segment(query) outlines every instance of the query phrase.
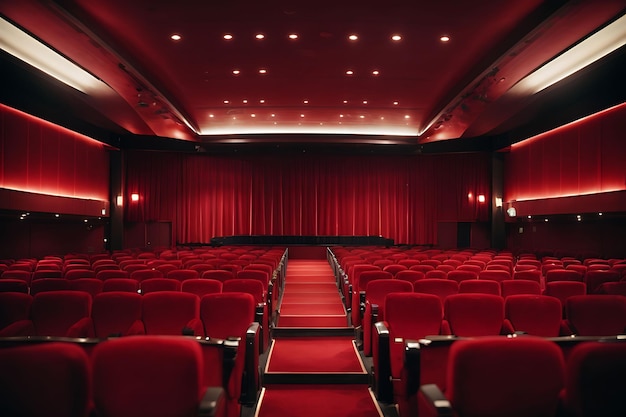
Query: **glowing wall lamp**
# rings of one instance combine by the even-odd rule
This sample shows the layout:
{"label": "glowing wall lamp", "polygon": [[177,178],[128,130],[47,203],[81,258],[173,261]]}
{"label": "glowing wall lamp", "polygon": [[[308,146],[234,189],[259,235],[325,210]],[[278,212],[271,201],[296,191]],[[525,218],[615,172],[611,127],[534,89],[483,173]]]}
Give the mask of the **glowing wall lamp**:
{"label": "glowing wall lamp", "polygon": [[132,193],[131,196],[131,201],[136,202],[140,201],[139,200],[139,194],[137,193]]}
{"label": "glowing wall lamp", "polygon": [[501,197],[495,197],[495,205],[497,208],[501,208],[503,206],[503,202]]}
{"label": "glowing wall lamp", "polygon": [[508,213],[509,217],[516,217],[517,213],[515,207],[509,207],[507,210],[507,215]]}
{"label": "glowing wall lamp", "polygon": [[117,195],[116,198],[116,205],[119,207],[123,206],[123,196],[121,195]]}
{"label": "glowing wall lamp", "polygon": [[478,202],[480,203],[484,203],[486,200],[485,195],[481,194],[479,195],[478,196]]}
{"label": "glowing wall lamp", "polygon": [[102,88],[109,88],[106,84],[82,68],[58,53],[1,17],[0,20],[0,48],[12,55],[34,67],[44,72],[71,87],[84,93],[89,93]]}

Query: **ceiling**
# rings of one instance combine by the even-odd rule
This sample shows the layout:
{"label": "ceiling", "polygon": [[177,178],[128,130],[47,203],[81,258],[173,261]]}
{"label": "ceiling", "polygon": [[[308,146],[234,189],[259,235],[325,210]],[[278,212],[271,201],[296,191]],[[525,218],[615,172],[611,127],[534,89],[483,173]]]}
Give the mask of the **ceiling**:
{"label": "ceiling", "polygon": [[528,133],[626,100],[626,93],[618,81],[626,72],[624,47],[561,82],[541,90],[528,84],[528,75],[622,15],[626,9],[625,0],[551,1],[529,0],[509,2],[498,0],[465,1],[361,0],[303,2],[236,0],[223,2],[207,1],[108,0],[0,1],[0,11],[4,18],[37,38],[99,79],[100,86],[80,91],[57,83],[3,52],[0,63],[6,71],[0,97],[4,102],[55,118],[80,130],[91,130],[129,147],[166,147],[183,142],[197,149],[215,144],[300,143],[430,146],[443,151],[447,147],[504,146]]}

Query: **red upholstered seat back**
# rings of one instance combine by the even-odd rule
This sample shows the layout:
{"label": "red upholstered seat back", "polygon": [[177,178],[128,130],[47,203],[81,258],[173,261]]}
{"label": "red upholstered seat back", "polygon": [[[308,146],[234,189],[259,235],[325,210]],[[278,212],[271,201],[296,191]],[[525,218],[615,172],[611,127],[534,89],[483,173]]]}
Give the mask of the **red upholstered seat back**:
{"label": "red upholstered seat back", "polygon": [[395,279],[400,280],[404,280],[413,283],[418,280],[423,279],[425,278],[425,274],[420,271],[410,270],[400,271],[395,274]]}
{"label": "red upholstered seat back", "polygon": [[537,269],[533,269],[529,270],[518,270],[514,272],[513,277],[514,280],[527,280],[534,281],[538,283],[542,282],[541,281],[541,271]]}
{"label": "red upholstered seat back", "polygon": [[541,295],[533,295],[524,294],[520,295],[512,295],[506,298],[505,303],[505,317],[511,323],[513,330],[527,333],[533,335],[545,337],[555,337],[559,336],[561,323],[562,313],[561,305],[557,298]]}
{"label": "red upholstered seat back", "polygon": [[554,282],[550,282],[546,284],[546,288],[544,294],[555,297],[560,301],[563,308],[563,313],[565,316],[565,308],[567,300],[569,297],[577,295],[582,295],[586,294],[586,284],[582,282],[572,281],[556,281]]}
{"label": "red upholstered seat back", "polygon": [[25,320],[29,319],[32,302],[32,296],[24,293],[12,292],[7,292],[5,293],[0,293],[0,330],[11,324],[21,320]]}
{"label": "red upholstered seat back", "polygon": [[140,270],[137,270],[130,273],[130,278],[131,278],[139,282],[141,282],[147,279],[156,278],[163,278],[164,276],[163,272],[159,270],[153,269],[144,269]]}
{"label": "red upholstered seat back", "polygon": [[161,291],[180,291],[181,287],[181,282],[175,279],[169,278],[150,278],[141,282],[140,285],[141,291],[144,295],[152,292]]}
{"label": "red upholstered seat back", "polygon": [[163,416],[196,416],[202,389],[203,361],[201,348],[195,340],[181,337],[140,336],[116,339],[99,344],[93,351],[94,402],[97,414],[110,417]]}
{"label": "red upholstered seat back", "polygon": [[67,336],[70,328],[81,320],[90,317],[92,300],[91,296],[87,293],[78,291],[63,290],[59,291],[43,292],[35,295],[31,309],[31,317],[35,329],[36,335],[45,336],[56,336],[60,337]]}
{"label": "red upholstered seat back", "polygon": [[438,296],[442,302],[450,295],[457,294],[459,290],[459,286],[457,282],[453,280],[443,279],[423,279],[413,283],[414,292],[419,293],[433,294]]}
{"label": "red upholstered seat back", "polygon": [[201,297],[207,294],[216,293],[222,292],[223,283],[220,281],[212,279],[198,278],[196,279],[192,279],[186,280],[182,282],[181,291],[195,294]]}
{"label": "red upholstered seat back", "polygon": [[27,416],[40,417],[47,416],[86,417],[89,402],[91,386],[89,360],[83,349],[75,345],[67,343],[43,343],[28,346],[0,349],[0,403],[0,409],[3,416]]}
{"label": "red upholstered seat back", "polygon": [[234,292],[234,293],[209,294],[202,297],[200,305],[200,316],[207,336],[222,339],[226,339],[232,337],[243,337],[247,328],[255,321],[255,309],[256,303],[254,298],[251,294]]}
{"label": "red upholstered seat back", "polygon": [[602,284],[606,282],[616,282],[620,281],[621,277],[620,273],[616,271],[602,270],[588,270],[584,277],[584,280],[587,286],[587,293],[592,294],[597,293],[597,291]]}
{"label": "red upholstered seat back", "polygon": [[557,281],[583,281],[583,275],[575,270],[567,269],[562,269],[558,268],[556,269],[552,269],[545,272],[546,283]]}
{"label": "red upholstered seat back", "polygon": [[238,292],[251,294],[254,298],[257,304],[265,302],[265,291],[263,283],[261,281],[254,279],[233,279],[227,281],[223,283],[222,291],[225,293],[229,293]]}
{"label": "red upholstered seat back", "polygon": [[582,416],[615,416],[622,415],[626,409],[626,377],[626,343],[614,341],[612,342],[590,342],[579,344],[570,353],[567,364],[567,376],[565,394],[565,407],[571,415]]}
{"label": "red upholstered seat back", "polygon": [[491,280],[499,282],[512,279],[510,272],[501,270],[495,270],[487,269],[479,272],[479,280]]}
{"label": "red upholstered seat back", "polygon": [[522,279],[518,279],[516,280],[507,280],[500,283],[501,287],[501,295],[505,298],[512,295],[523,294],[528,294],[541,295],[541,287],[538,281],[534,281]]}
{"label": "red upholstered seat back", "polygon": [[447,396],[458,416],[505,417],[554,416],[557,410],[559,394],[564,385],[564,362],[561,350],[552,342],[539,338],[532,337],[504,338],[489,337],[455,342],[450,349],[447,377]]}
{"label": "red upholstered seat back", "polygon": [[103,287],[103,282],[95,278],[77,278],[69,281],[69,289],[76,291],[83,291],[89,293],[93,297],[101,292]]}
{"label": "red upholstered seat back", "polygon": [[198,320],[199,316],[199,297],[194,294],[168,291],[160,291],[143,295],[142,312],[142,319],[144,323],[146,334],[159,335],[181,335],[184,327],[189,327],[191,320]]}
{"label": "red upholstered seat back", "polygon": [[102,291],[105,292],[117,291],[132,292],[137,292],[139,288],[139,282],[133,279],[127,278],[111,278],[111,279],[104,281]]}
{"label": "red upholstered seat back", "polygon": [[477,294],[468,293],[464,294],[454,294],[447,297],[444,304],[444,312],[452,333],[457,336],[465,336],[470,337],[494,335],[498,335],[501,333],[504,317],[504,302],[502,297],[496,295],[486,294]]}
{"label": "red upholstered seat back", "polygon": [[443,318],[443,309],[441,300],[438,296],[431,294],[416,293],[391,293],[387,295],[384,310],[385,320],[389,325],[390,339],[399,338],[417,340],[426,336],[440,334],[440,331]]}
{"label": "red upholstered seat back", "polygon": [[137,293],[127,292],[106,292],[98,294],[93,300],[92,311],[92,320],[96,337],[103,338],[113,335],[126,335],[130,332],[135,333],[134,330],[143,331],[142,314],[142,296]]}
{"label": "red upholstered seat back", "polygon": [[179,281],[183,281],[187,279],[192,279],[200,277],[200,273],[196,270],[190,269],[176,269],[166,273],[166,277],[171,279],[175,279]]}
{"label": "red upholstered seat back", "polygon": [[249,279],[256,280],[262,283],[265,290],[267,290],[269,283],[270,275],[265,271],[250,269],[239,271],[236,275],[238,279]]}
{"label": "red upholstered seat back", "polygon": [[500,282],[493,280],[485,280],[480,279],[476,280],[467,280],[459,282],[459,293],[474,293],[491,294],[500,296]]}
{"label": "red upholstered seat back", "polygon": [[232,279],[236,276],[235,275],[232,271],[220,270],[210,270],[202,273],[202,278],[205,279],[211,279],[221,281],[223,282],[227,280]]}
{"label": "red upholstered seat back", "polygon": [[618,295],[585,295],[583,296],[574,296],[567,299],[566,306],[566,315],[569,326],[574,333],[581,336],[606,336],[622,334],[626,333],[626,297]]}
{"label": "red upholstered seat back", "polygon": [[[457,270],[450,271],[448,274],[448,278],[449,280],[453,280],[457,282],[462,282],[460,281],[476,279],[478,278],[478,272],[470,270],[455,269]],[[459,268],[463,267],[463,265],[460,267]]]}

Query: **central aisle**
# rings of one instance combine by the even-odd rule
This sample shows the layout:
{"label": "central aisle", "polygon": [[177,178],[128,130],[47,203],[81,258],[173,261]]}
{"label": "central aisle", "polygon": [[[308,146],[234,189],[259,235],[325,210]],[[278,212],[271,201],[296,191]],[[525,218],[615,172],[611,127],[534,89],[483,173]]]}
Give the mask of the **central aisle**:
{"label": "central aisle", "polygon": [[307,260],[289,259],[287,268],[284,287],[274,339],[269,352],[263,378],[264,384],[254,417],[273,417],[277,416],[304,417],[322,416],[327,417],[383,417],[382,413],[368,385],[368,374],[354,342],[354,331],[348,324],[348,320],[332,269],[326,260]]}

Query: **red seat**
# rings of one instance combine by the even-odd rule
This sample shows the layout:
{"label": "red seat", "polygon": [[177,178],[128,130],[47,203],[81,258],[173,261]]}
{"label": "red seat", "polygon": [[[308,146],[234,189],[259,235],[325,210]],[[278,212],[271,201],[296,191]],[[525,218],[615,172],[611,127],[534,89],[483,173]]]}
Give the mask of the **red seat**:
{"label": "red seat", "polygon": [[142,334],[146,334],[142,320],[142,297],[139,293],[121,292],[104,292],[94,297],[91,314],[95,337],[104,338],[114,335],[117,336],[124,336]]}
{"label": "red seat", "polygon": [[457,281],[445,279],[424,279],[413,282],[414,292],[419,293],[423,293],[437,295],[443,303],[448,296],[453,294],[457,294],[459,290],[459,285]]}
{"label": "red seat", "polygon": [[572,281],[554,281],[546,284],[546,288],[543,294],[557,298],[561,303],[563,310],[563,316],[565,317],[566,314],[565,309],[567,299],[572,296],[578,295],[582,295],[586,294],[586,284],[582,282]]}
{"label": "red seat", "polygon": [[604,336],[623,335],[626,331],[626,298],[619,295],[580,295],[569,297],[566,302],[566,311],[567,323],[573,334],[581,336]]}
{"label": "red seat", "polygon": [[203,296],[207,294],[218,293],[222,292],[223,287],[223,283],[220,281],[212,279],[199,278],[195,279],[189,279],[182,282],[181,289],[182,292],[187,292],[195,294],[201,298]]}
{"label": "red seat", "polygon": [[464,337],[471,337],[495,335],[506,333],[504,326],[504,301],[502,297],[496,295],[486,294],[477,294],[467,293],[465,294],[454,294],[449,296],[445,299],[444,306],[445,317],[449,324],[451,333],[457,336]]}
{"label": "red seat", "polygon": [[155,269],[143,269],[139,270],[131,271],[129,277],[134,280],[141,282],[148,279],[155,278],[163,278],[164,276],[163,272]]}
{"label": "red seat", "polygon": [[622,281],[618,282],[608,282],[603,284],[598,288],[597,293],[600,294],[606,294],[619,295],[626,296],[626,281]]}
{"label": "red seat", "polygon": [[408,270],[408,267],[403,265],[397,264],[391,264],[383,267],[383,271],[384,271],[391,273],[394,277],[399,272]]}
{"label": "red seat", "polygon": [[199,297],[193,294],[187,293],[168,291],[159,291],[143,295],[142,310],[142,319],[144,323],[146,334],[153,335],[188,335],[203,336],[204,332],[202,327],[202,323],[199,318]]}
{"label": "red seat", "polygon": [[96,272],[90,269],[72,269],[70,270],[66,270],[64,274],[64,278],[69,280],[73,280],[81,278],[96,278]]}
{"label": "red seat", "polygon": [[409,282],[412,284],[416,281],[425,278],[425,274],[423,272],[411,270],[410,269],[405,271],[401,271],[396,274],[394,278],[400,280],[404,280]]}
{"label": "red seat", "polygon": [[38,417],[48,416],[85,417],[88,413],[91,385],[89,360],[84,350],[78,346],[70,343],[42,343],[32,345],[0,349],[0,387],[0,407],[3,416],[27,416]]}
{"label": "red seat", "polygon": [[122,270],[118,269],[108,269],[106,270],[102,270],[96,273],[96,278],[105,281],[109,279],[116,278],[129,278],[130,276],[129,272],[127,271]]}
{"label": "red seat", "polygon": [[32,272],[28,271],[16,269],[10,269],[5,271],[1,275],[2,279],[18,279],[26,282],[29,287],[32,280]]}
{"label": "red seat", "polygon": [[531,294],[538,295],[542,294],[541,289],[539,282],[529,280],[521,279],[516,280],[508,280],[500,282],[501,290],[501,295],[505,298],[512,295],[521,294]]}
{"label": "red seat", "polygon": [[200,317],[204,327],[204,331],[207,336],[221,339],[236,338],[243,337],[249,325],[255,321],[256,302],[253,296],[247,293],[223,293],[217,294],[209,294],[202,297],[200,304]]}
{"label": "red seat", "polygon": [[511,279],[511,275],[508,271],[496,270],[491,270],[487,269],[480,272],[478,276],[479,280],[490,280],[500,282]]}
{"label": "red seat", "polygon": [[93,398],[96,414],[111,417],[148,416],[152,415],[171,416],[182,416],[209,415],[223,416],[225,411],[224,397],[221,388],[219,396],[215,397],[213,406],[216,410],[211,414],[210,409],[199,412],[201,405],[209,405],[212,401],[202,401],[206,391],[204,384],[204,362],[202,349],[196,340],[178,337],[159,337],[143,336],[123,338],[99,344],[93,351]]}
{"label": "red seat", "polygon": [[217,270],[209,270],[202,273],[202,278],[204,279],[208,279],[217,280],[223,282],[227,280],[235,278],[235,274],[233,272],[224,270],[220,270],[216,269]]}
{"label": "red seat", "polygon": [[41,278],[43,279],[33,280],[30,287],[30,291],[31,295],[35,295],[41,292],[55,291],[64,290],[70,290],[70,285],[68,279],[56,278]]}
{"label": "red seat", "polygon": [[406,388],[407,380],[404,368],[404,360],[405,340],[418,340],[430,335],[445,335],[450,333],[447,323],[443,317],[443,309],[441,300],[437,295],[418,293],[391,293],[386,296],[384,311],[385,321],[377,323],[373,335],[372,350],[376,395],[380,401],[391,402],[399,402],[406,401]]}
{"label": "red seat", "polygon": [[554,269],[550,270],[545,273],[546,284],[551,282],[558,281],[578,281],[583,282],[583,275],[576,271],[572,270],[563,269],[557,268],[559,269]]}
{"label": "red seat", "polygon": [[271,317],[266,298],[265,290],[262,282],[256,279],[231,279],[223,283],[222,292],[225,293],[246,293],[253,296],[256,304],[255,321],[261,325],[261,339],[259,344],[261,351],[259,352],[263,352],[269,347],[269,342],[270,334],[269,330]]}
{"label": "red seat", "polygon": [[0,292],[15,292],[28,293],[29,289],[28,285],[24,280],[6,278],[2,278],[0,281]]}
{"label": "red seat", "polygon": [[32,333],[32,325],[29,319],[33,299],[31,295],[19,292],[4,292],[0,294],[0,337],[11,336],[26,336]]}
{"label": "red seat", "polygon": [[506,298],[505,303],[505,317],[511,330],[517,332],[522,332],[532,335],[544,337],[557,337],[562,335],[561,323],[562,321],[562,312],[560,302],[554,297],[539,295],[522,294],[520,295],[512,295]]}
{"label": "red seat", "polygon": [[88,293],[78,291],[62,290],[38,293],[34,296],[30,315],[33,328],[33,334],[39,336],[74,337],[88,337],[93,336],[93,331],[90,318],[91,311],[92,299]]}
{"label": "red seat", "polygon": [[559,402],[559,394],[564,386],[565,370],[563,355],[559,347],[552,342],[537,337],[511,338],[486,337],[455,342],[450,348],[445,396],[435,384],[424,385],[419,389],[419,417],[427,417],[436,414],[435,403],[439,407],[445,406],[451,415],[460,417],[471,416],[511,417],[550,416],[556,415]]}
{"label": "red seat", "polygon": [[369,282],[381,279],[392,279],[393,277],[391,273],[383,271],[379,269],[380,270],[368,270],[364,271],[359,275],[357,280],[353,282],[351,300],[352,300],[351,313],[352,324],[355,326],[361,325],[364,310],[365,296],[365,291]]}
{"label": "red seat", "polygon": [[96,278],[78,278],[73,280],[69,280],[69,288],[70,290],[87,292],[93,297],[101,292],[103,288],[103,281],[101,281]]}
{"label": "red seat", "polygon": [[127,292],[132,292],[137,293],[139,289],[139,282],[133,279],[127,278],[112,278],[103,282],[102,292],[120,291]]}
{"label": "red seat", "polygon": [[379,321],[384,321],[385,302],[388,294],[392,293],[413,292],[413,288],[412,284],[406,281],[394,279],[380,279],[378,280],[370,281],[367,285],[365,293],[365,309],[362,322],[363,350],[364,355],[371,356],[372,352],[372,334],[374,330],[374,324]]}
{"label": "red seat", "polygon": [[480,279],[476,280],[467,280],[459,282],[459,293],[474,293],[491,294],[500,296],[501,292],[500,283],[496,281],[492,280],[483,280]]}
{"label": "red seat", "polygon": [[174,279],[182,282],[187,279],[191,279],[200,278],[200,274],[197,270],[189,269],[178,269],[167,272],[165,276],[170,279]]}
{"label": "red seat", "polygon": [[[466,280],[473,280],[478,279],[478,271],[469,270],[457,269],[448,273],[447,279],[455,281],[459,283]],[[460,268],[463,266],[459,267]]]}
{"label": "red seat", "polygon": [[152,292],[163,291],[181,291],[181,282],[175,279],[167,278],[150,278],[145,280],[140,283],[140,289],[142,294],[147,294]]}
{"label": "red seat", "polygon": [[61,270],[57,269],[55,270],[37,270],[32,273],[32,281],[35,281],[41,279],[57,278],[61,278],[63,277],[63,273]]}
{"label": "red seat", "polygon": [[626,377],[626,343],[614,341],[615,342],[592,342],[582,343],[574,347],[569,355],[566,367],[567,373],[563,402],[567,415],[582,417],[611,416],[623,415],[626,408]]}
{"label": "red seat", "polygon": [[542,282],[541,281],[541,271],[537,269],[533,269],[531,270],[516,270],[513,275],[513,280],[527,280],[534,281],[538,283]]}
{"label": "red seat", "polygon": [[616,271],[604,270],[588,270],[584,277],[584,281],[587,287],[587,293],[592,294],[596,293],[601,285],[606,282],[616,282],[620,281],[621,277],[620,273]]}
{"label": "red seat", "polygon": [[427,271],[425,274],[425,278],[428,279],[447,279],[448,271],[446,271],[439,269],[435,269],[433,270]]}

